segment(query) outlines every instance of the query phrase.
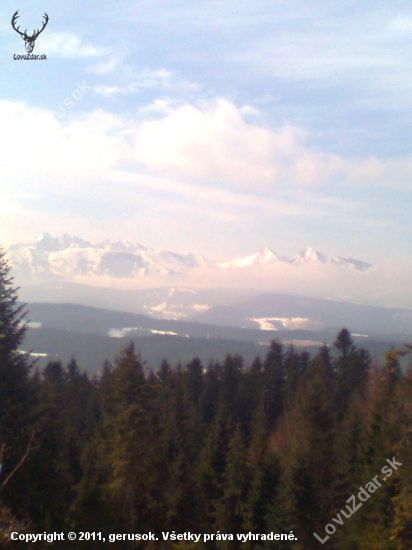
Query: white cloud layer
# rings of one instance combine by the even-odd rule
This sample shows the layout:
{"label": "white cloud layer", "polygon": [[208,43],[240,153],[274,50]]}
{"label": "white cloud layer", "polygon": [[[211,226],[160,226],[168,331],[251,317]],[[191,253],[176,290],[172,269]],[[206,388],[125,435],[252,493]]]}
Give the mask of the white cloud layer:
{"label": "white cloud layer", "polygon": [[59,55],[65,58],[91,58],[98,57],[109,54],[111,52],[111,48],[99,47],[89,44],[83,44],[80,38],[73,34],[69,33],[50,33],[43,36],[41,42],[42,50],[49,55]]}
{"label": "white cloud layer", "polygon": [[[176,105],[168,101],[152,104],[144,111],[137,110],[134,117],[118,116],[103,110],[80,114],[81,101],[76,105],[77,115],[60,119],[48,110],[33,108],[21,102],[0,101],[0,149],[3,153],[0,168],[0,183],[2,223],[0,242],[8,244],[46,230],[58,234],[62,231],[79,234],[88,238],[92,233],[107,237],[115,231],[119,238],[134,232],[149,231],[152,237],[145,240],[149,244],[173,248],[164,238],[175,238],[175,249],[193,247],[193,242],[211,240],[207,252],[214,248],[222,230],[229,234],[220,244],[228,250],[237,242],[249,238],[251,227],[263,237],[253,236],[259,245],[273,242],[266,236],[279,234],[277,227],[287,227],[285,239],[294,233],[297,246],[318,245],[316,241],[308,242],[306,228],[321,221],[325,226],[348,231],[354,239],[358,235],[373,242],[379,234],[383,240],[394,234],[392,224],[400,217],[375,214],[355,198],[362,188],[373,192],[381,186],[400,190],[409,188],[412,180],[412,158],[386,159],[349,159],[317,151],[307,145],[310,136],[300,127],[289,125],[273,129],[260,124],[246,122],[243,106],[239,108],[229,101],[221,99],[213,103],[198,105]],[[360,255],[361,259],[373,262],[373,257]],[[357,254],[349,246],[351,256]]]}
{"label": "white cloud layer", "polygon": [[[178,75],[171,71],[164,69],[150,70],[152,69],[144,69],[139,71],[135,71],[133,77],[132,81],[125,85],[117,85],[99,84],[94,87],[95,92],[105,97],[110,97],[118,95],[124,95],[135,94],[144,89],[154,89],[168,91],[192,92],[201,89],[200,85],[182,78]],[[104,72],[105,65],[99,65],[92,70],[98,72]]]}
{"label": "white cloud layer", "polygon": [[346,159],[338,155],[318,151],[306,145],[307,132],[298,126],[287,125],[274,129],[246,122],[244,115],[249,113],[246,105],[240,109],[228,101],[220,99],[215,104],[198,107],[187,104],[175,108],[160,119],[144,121],[137,126],[134,139],[133,158],[152,170],[194,179],[230,183],[235,186],[264,187],[275,185],[286,188],[302,185],[328,185],[333,184],[409,186],[412,173],[412,157],[383,160],[378,158],[356,159]]}
{"label": "white cloud layer", "polygon": [[61,121],[47,110],[31,108],[20,102],[0,101],[0,141],[3,160],[0,170],[2,186],[30,191],[33,184],[44,190],[56,185],[60,190],[80,187],[92,189],[98,180],[110,183],[125,181],[128,185],[145,175],[146,181],[150,174],[186,184],[204,185],[208,188],[231,188],[235,191],[248,190],[267,193],[272,189],[286,190],[316,185],[382,185],[394,187],[409,187],[412,176],[412,157],[382,160],[378,158],[350,159],[317,151],[306,145],[307,133],[301,128],[289,125],[274,129],[245,122],[241,109],[222,98],[213,104],[198,106],[186,104],[174,107],[169,103],[158,106],[157,118],[147,118],[149,110],[143,120],[137,116],[131,120],[100,110]]}
{"label": "white cloud layer", "polygon": [[285,128],[275,133],[260,127],[249,125],[244,121],[239,110],[229,102],[221,100],[216,106],[200,109],[190,105],[183,105],[162,119],[143,122],[137,130],[134,145],[136,157],[140,162],[151,169],[169,173],[179,174],[197,179],[216,178],[220,180],[242,183],[251,181],[269,183],[276,179],[277,166],[274,159],[277,154],[287,157],[295,140],[294,129]]}

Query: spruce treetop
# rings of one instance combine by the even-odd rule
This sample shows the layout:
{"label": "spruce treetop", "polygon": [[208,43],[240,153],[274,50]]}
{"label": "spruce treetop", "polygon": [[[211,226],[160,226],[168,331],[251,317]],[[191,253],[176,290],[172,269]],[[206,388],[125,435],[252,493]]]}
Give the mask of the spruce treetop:
{"label": "spruce treetop", "polygon": [[5,254],[0,247],[0,356],[4,358],[6,356],[10,357],[16,354],[19,346],[23,339],[26,329],[24,305],[17,306],[18,297],[17,294],[18,288],[13,286],[14,279],[10,275],[10,267],[5,257]]}

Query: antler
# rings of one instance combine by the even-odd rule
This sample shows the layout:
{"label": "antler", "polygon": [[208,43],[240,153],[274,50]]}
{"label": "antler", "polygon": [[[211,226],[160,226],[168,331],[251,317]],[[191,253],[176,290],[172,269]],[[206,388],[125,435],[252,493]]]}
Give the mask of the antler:
{"label": "antler", "polygon": [[45,13],[43,17],[44,17],[45,21],[44,20],[43,25],[41,29],[41,30],[34,31],[34,33],[32,37],[34,39],[36,39],[39,35],[44,29],[48,22],[49,18],[47,14]]}
{"label": "antler", "polygon": [[[13,16],[11,22],[13,29],[17,32],[22,36],[25,36],[26,34],[19,31],[20,26],[19,28],[18,26],[16,29],[15,24],[19,16],[18,13],[18,11],[16,11]],[[27,30],[26,31],[27,33]]]}

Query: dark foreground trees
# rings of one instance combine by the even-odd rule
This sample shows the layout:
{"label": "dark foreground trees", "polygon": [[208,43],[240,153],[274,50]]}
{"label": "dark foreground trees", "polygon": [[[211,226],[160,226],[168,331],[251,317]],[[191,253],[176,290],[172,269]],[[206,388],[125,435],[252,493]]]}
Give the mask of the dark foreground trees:
{"label": "dark foreground trees", "polygon": [[10,276],[10,269],[0,249],[0,447],[2,451],[2,467],[0,481],[0,499],[4,499],[12,503],[18,508],[24,509],[25,505],[20,496],[25,486],[25,470],[28,457],[33,451],[36,427],[36,413],[37,387],[36,381],[30,375],[30,367],[26,355],[19,352],[18,348],[22,341],[25,332],[24,313],[24,307],[17,305],[17,290],[13,285],[13,280]]}
{"label": "dark foreground trees", "polygon": [[[157,549],[316,548],[320,545],[313,532],[324,538],[326,524],[337,529],[324,544],[323,548],[402,550],[410,547],[412,532],[411,496],[412,482],[412,369],[402,375],[395,352],[389,354],[386,368],[372,367],[366,350],[356,348],[346,328],[339,333],[333,348],[324,346],[314,358],[273,341],[264,358],[246,367],[241,357],[228,357],[223,364],[202,365],[198,359],[173,369],[165,360],[156,374],[146,372],[141,358],[132,344],[126,347],[113,366],[106,364],[98,378],[90,381],[73,359],[68,366],[52,361],[41,374],[31,374],[27,358],[16,350],[24,334],[22,314],[4,257],[0,259],[0,443],[5,445],[0,497],[6,514],[14,513],[14,521],[31,520],[33,532],[101,532],[106,540],[62,541],[38,548],[134,548]],[[377,475],[381,485],[348,520],[339,512],[346,509],[347,501]],[[164,540],[162,533],[222,534],[227,536],[203,542]],[[237,540],[237,534],[289,533],[292,529],[297,541]],[[142,534],[153,532],[159,540],[109,542],[109,534]],[[401,465],[384,482],[381,470],[394,456]],[[15,543],[1,542],[2,547],[18,548]]]}
{"label": "dark foreground trees", "polygon": [[[408,548],[411,531],[410,507],[412,418],[411,370],[394,380],[391,365],[379,370],[371,369],[368,353],[354,346],[348,331],[341,331],[334,349],[323,347],[313,359],[275,342],[262,362],[256,361],[251,368],[245,368],[240,357],[228,357],[223,365],[215,364],[204,367],[197,360],[173,370],[164,362],[158,374],[145,373],[143,363],[132,345],[125,348],[113,367],[106,365],[101,377],[91,382],[77,373],[72,379],[67,368],[49,365],[43,376],[41,387],[45,401],[56,403],[53,416],[59,428],[54,428],[54,446],[46,447],[60,500],[53,505],[63,528],[118,533],[158,533],[159,541],[141,543],[122,540],[118,548],[193,548],[190,542],[164,541],[161,532],[235,535],[233,539],[204,542],[201,547],[213,549],[260,548],[307,548],[319,544],[313,533],[326,536],[324,527],[340,516],[344,520],[323,547],[341,549],[382,548],[386,550]],[[382,478],[381,468],[394,456],[401,465],[360,508],[353,517],[338,515],[349,499],[377,475]],[[292,530],[297,538],[297,542],[237,541],[237,534],[286,533]],[[70,427],[81,408],[84,417],[74,433]],[[88,541],[89,548],[102,548],[104,543]],[[75,443],[67,446],[69,432]]]}

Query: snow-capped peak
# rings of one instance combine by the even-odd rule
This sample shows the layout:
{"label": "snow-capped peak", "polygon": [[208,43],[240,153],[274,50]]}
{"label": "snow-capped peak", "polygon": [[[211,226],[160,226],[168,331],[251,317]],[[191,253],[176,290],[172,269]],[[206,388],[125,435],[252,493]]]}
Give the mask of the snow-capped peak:
{"label": "snow-capped peak", "polygon": [[277,260],[279,259],[275,253],[268,247],[264,246],[260,251],[258,254],[259,259],[264,263],[265,263],[272,260]]}
{"label": "snow-capped peak", "polygon": [[272,249],[266,246],[258,252],[249,256],[219,264],[219,267],[225,268],[230,267],[243,268],[254,265],[270,264],[277,262],[292,264],[299,264],[307,262],[313,263],[330,264],[341,267],[349,268],[363,271],[371,267],[371,264],[350,258],[337,258],[330,260],[325,255],[313,248],[306,248],[302,250],[296,255],[291,258],[287,258],[274,253]]}
{"label": "snow-capped peak", "polygon": [[319,261],[326,264],[328,260],[327,257],[316,250],[311,248],[306,248],[298,253],[293,259],[293,263],[297,263],[299,262],[306,261],[304,262],[311,261],[309,262]]}
{"label": "snow-capped peak", "polygon": [[253,265],[258,264],[264,264],[273,261],[283,261],[283,258],[277,256],[268,246],[264,246],[260,251],[252,255],[242,258],[219,264],[219,267],[244,267]]}

